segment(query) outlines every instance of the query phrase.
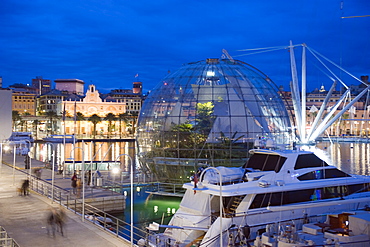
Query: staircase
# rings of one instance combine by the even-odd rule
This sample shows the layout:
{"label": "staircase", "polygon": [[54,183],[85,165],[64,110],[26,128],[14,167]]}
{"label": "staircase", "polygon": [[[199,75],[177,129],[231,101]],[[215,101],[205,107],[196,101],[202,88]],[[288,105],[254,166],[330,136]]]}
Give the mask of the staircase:
{"label": "staircase", "polygon": [[230,202],[229,204],[228,211],[228,216],[226,217],[231,217],[235,215],[236,210],[240,204],[243,200],[245,196],[246,195],[243,195],[239,196],[234,196]]}
{"label": "staircase", "polygon": [[188,247],[199,246],[199,245],[203,239],[205,235],[206,234],[204,234],[200,236],[185,246],[186,247]]}

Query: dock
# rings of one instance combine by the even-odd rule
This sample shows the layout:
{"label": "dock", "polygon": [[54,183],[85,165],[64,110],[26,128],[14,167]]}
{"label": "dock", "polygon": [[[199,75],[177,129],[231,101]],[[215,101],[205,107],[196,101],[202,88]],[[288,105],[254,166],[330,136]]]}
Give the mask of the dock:
{"label": "dock", "polygon": [[[43,169],[40,179],[33,177],[29,178],[29,171],[24,169],[24,156],[15,156],[15,163],[13,154],[4,154],[0,169],[0,223],[1,231],[6,233],[7,237],[14,241],[12,246],[28,246],[26,247],[38,246],[131,246],[130,242],[112,231],[107,230],[106,224],[99,224],[97,220],[91,221],[81,215],[81,199],[76,195],[70,195],[71,191],[71,182],[70,177],[63,177],[63,175],[55,175],[54,182],[53,201],[50,196],[50,181],[52,173],[51,169]],[[125,207],[123,195],[99,188],[92,188],[85,186],[85,213],[96,216],[105,211],[117,210],[112,201],[121,201],[120,207]],[[55,236],[48,234],[48,225],[46,219],[51,208],[62,210],[66,213],[66,220],[63,237],[60,232],[56,232]],[[28,196],[21,195],[19,189],[22,182],[26,179],[30,179],[30,191]],[[32,167],[45,167],[44,163],[40,161],[32,160]],[[74,211],[70,209],[74,207]]]}

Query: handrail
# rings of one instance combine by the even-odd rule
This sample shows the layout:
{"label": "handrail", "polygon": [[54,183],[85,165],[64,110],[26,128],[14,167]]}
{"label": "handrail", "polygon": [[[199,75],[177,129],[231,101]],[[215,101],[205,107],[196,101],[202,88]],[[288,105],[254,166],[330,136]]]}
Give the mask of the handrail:
{"label": "handrail", "polygon": [[[86,222],[90,222],[98,227],[101,227],[105,230],[110,234],[123,239],[129,242],[130,236],[130,223],[124,221],[112,215],[89,204],[85,202],[85,216]],[[76,199],[74,195],[71,194],[71,191],[55,186],[52,200],[54,201],[70,210],[75,213],[82,216],[82,199]],[[52,188],[51,184],[49,182],[35,178],[36,177],[30,177],[30,189],[39,194],[46,197],[51,198],[52,194],[51,192]],[[140,239],[146,239],[149,233],[147,231],[140,228],[133,226],[133,232],[134,238],[137,242]],[[117,194],[112,191],[112,195]],[[105,203],[104,199],[102,203]],[[94,188],[89,188],[92,190]],[[109,203],[109,200],[106,201]]]}
{"label": "handrail", "polygon": [[17,247],[19,247],[18,243],[12,238],[9,237],[7,232],[6,231],[4,227],[0,226],[0,246]]}

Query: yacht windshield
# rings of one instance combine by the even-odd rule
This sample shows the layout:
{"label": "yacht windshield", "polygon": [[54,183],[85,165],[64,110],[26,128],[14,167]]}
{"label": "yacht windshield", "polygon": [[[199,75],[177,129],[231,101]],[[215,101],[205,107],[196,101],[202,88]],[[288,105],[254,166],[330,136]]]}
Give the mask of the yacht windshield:
{"label": "yacht windshield", "polygon": [[266,171],[272,171],[279,172],[284,163],[286,159],[287,158],[277,155],[264,154],[254,153],[248,161],[244,166],[244,168],[252,168],[253,170]]}
{"label": "yacht windshield", "polygon": [[303,154],[298,156],[294,169],[296,170],[298,169],[314,167],[321,167],[328,166],[328,164],[324,161],[319,158],[314,154]]}

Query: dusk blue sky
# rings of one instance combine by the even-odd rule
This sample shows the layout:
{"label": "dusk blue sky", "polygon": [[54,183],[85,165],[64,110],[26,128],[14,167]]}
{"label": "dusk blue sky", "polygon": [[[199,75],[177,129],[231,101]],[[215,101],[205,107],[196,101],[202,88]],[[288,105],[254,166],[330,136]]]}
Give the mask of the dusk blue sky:
{"label": "dusk blue sky", "polygon": [[[37,76],[52,80],[58,79],[75,78],[85,81],[86,85],[95,84],[100,92],[106,92],[111,89],[130,88],[136,79],[143,82],[144,91],[149,91],[167,75],[168,71],[174,71],[186,63],[212,58],[221,58],[223,48],[232,56],[256,67],[268,75],[278,85],[288,86],[290,73],[289,68],[289,52],[281,51],[245,56],[241,49],[247,49],[288,45],[290,40],[295,44],[304,43],[342,66],[356,77],[370,74],[370,17],[341,19],[340,17],[370,15],[370,4],[368,0],[310,0],[284,1],[268,0],[262,1],[232,0],[228,1],[214,0],[185,1],[167,0],[146,1],[106,0],[65,0],[61,1],[39,0],[30,1],[20,0],[2,0],[0,4],[0,74],[3,78],[3,87],[16,83],[28,83]],[[314,73],[309,82],[309,89],[328,83]],[[354,85],[358,82],[347,82]]]}

